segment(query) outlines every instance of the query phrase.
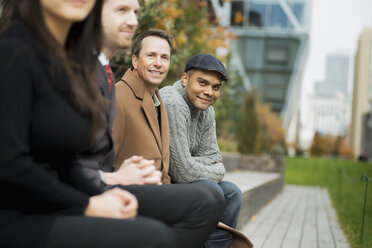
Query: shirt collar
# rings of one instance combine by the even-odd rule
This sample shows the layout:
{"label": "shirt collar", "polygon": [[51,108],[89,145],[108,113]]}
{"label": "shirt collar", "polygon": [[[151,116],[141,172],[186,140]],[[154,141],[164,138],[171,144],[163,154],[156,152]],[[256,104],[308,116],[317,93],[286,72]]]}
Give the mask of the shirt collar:
{"label": "shirt collar", "polygon": [[157,107],[161,106],[160,105],[160,101],[155,92],[152,97],[154,102],[154,106]]}
{"label": "shirt collar", "polygon": [[105,54],[101,52],[98,57],[99,60],[103,66],[108,65],[109,63],[109,59],[107,59],[105,55],[103,55]]}

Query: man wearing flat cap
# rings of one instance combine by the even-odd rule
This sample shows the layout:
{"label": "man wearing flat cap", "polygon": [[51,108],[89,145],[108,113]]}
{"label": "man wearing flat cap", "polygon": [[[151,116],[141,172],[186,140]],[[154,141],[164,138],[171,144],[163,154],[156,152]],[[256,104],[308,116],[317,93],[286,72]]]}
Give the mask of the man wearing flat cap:
{"label": "man wearing flat cap", "polygon": [[[216,187],[225,198],[227,203],[225,211],[220,221],[231,227],[236,228],[241,204],[241,190],[234,184],[227,181],[222,181],[224,176],[225,171],[218,145],[216,135],[215,114],[212,106],[220,95],[220,90],[223,81],[227,81],[228,77],[224,65],[215,57],[209,54],[197,54],[189,59],[180,80],[176,82],[171,86],[164,87],[159,91],[163,100],[167,111],[170,134],[170,159],[169,174],[173,183],[189,183],[208,184]],[[227,230],[216,229],[209,238],[206,247],[219,247],[224,248],[231,247],[231,235]]]}

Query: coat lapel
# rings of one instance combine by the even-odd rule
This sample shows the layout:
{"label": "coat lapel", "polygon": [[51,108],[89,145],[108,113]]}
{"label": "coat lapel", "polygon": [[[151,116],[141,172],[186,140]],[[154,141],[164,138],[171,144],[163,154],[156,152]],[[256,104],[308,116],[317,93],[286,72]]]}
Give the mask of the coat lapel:
{"label": "coat lapel", "polygon": [[[156,140],[160,153],[162,153],[162,138],[160,134],[160,130],[159,126],[156,112],[154,104],[152,97],[145,87],[143,82],[139,81],[139,80],[129,68],[124,75],[122,80],[128,84],[133,91],[135,95],[138,99],[142,100],[141,108],[143,112],[153,134]],[[159,95],[157,89],[157,93],[159,97]],[[161,116],[165,116],[162,114],[161,112]],[[163,119],[162,122],[163,124]]]}
{"label": "coat lapel", "polygon": [[161,124],[161,137],[163,148],[162,146],[162,151],[165,151],[169,149],[169,132],[168,119],[166,109],[162,99],[158,90],[157,89],[155,93],[156,93],[160,101],[160,106]]}
{"label": "coat lapel", "polygon": [[162,151],[162,145],[159,126],[156,112],[154,104],[152,97],[148,92],[145,92],[143,101],[141,106],[146,118],[153,133],[160,151]]}

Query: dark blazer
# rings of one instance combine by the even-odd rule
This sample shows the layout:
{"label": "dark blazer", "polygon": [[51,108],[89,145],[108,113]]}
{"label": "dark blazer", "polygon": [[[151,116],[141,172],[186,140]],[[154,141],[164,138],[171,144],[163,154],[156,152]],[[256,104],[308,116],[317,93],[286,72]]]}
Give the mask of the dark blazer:
{"label": "dark blazer", "polygon": [[[17,239],[17,233],[26,233],[23,240],[17,240],[22,247],[27,245],[31,239],[33,244],[39,243],[41,247],[54,220],[54,216],[64,214],[82,214],[89,201],[89,195],[73,187],[64,181],[70,173],[70,161],[74,159],[77,154],[87,150],[90,144],[90,138],[91,120],[85,117],[76,109],[72,89],[67,77],[61,68],[46,52],[25,26],[18,24],[8,30],[0,36],[0,115],[2,119],[0,125],[0,247],[7,247],[3,240],[12,235]],[[87,183],[92,192],[100,192],[82,176],[81,181]]]}
{"label": "dark blazer", "polygon": [[124,160],[134,155],[140,155],[147,159],[153,159],[158,170],[162,171],[162,183],[171,183],[168,175],[169,163],[169,132],[167,114],[158,90],[155,93],[161,102],[160,107],[160,118],[161,122],[159,127],[156,111],[152,97],[145,87],[144,83],[138,79],[129,68],[122,78],[122,80],[116,84],[116,101],[117,115],[113,127],[113,135],[116,152],[115,166],[120,167]]}
{"label": "dark blazer", "polygon": [[101,181],[99,170],[110,172],[114,171],[115,153],[114,145],[112,137],[112,127],[116,112],[115,101],[115,90],[114,83],[111,91],[110,91],[106,72],[103,66],[98,61],[100,74],[100,88],[103,95],[107,101],[109,109],[105,118],[107,122],[107,128],[103,128],[97,132],[94,144],[86,151],[78,155],[76,160],[73,160],[74,172],[71,176],[72,184],[81,189],[83,189],[90,194],[89,189],[85,189],[86,184],[84,182],[80,182],[80,174],[84,174],[92,183],[99,187],[103,187],[107,186]]}

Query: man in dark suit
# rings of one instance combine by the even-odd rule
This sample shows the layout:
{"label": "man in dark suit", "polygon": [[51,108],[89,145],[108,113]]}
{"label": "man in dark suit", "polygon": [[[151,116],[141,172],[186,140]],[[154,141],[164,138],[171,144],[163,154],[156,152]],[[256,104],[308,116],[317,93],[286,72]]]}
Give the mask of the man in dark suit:
{"label": "man in dark suit", "polygon": [[118,49],[126,49],[130,47],[132,38],[138,24],[136,15],[140,8],[137,0],[105,0],[102,11],[103,41],[103,47],[99,57],[101,73],[100,86],[102,93],[108,100],[110,110],[105,117],[107,122],[107,128],[99,130],[95,142],[89,151],[87,151],[77,158],[76,165],[81,165],[86,176],[97,185],[105,187],[109,185],[152,184],[156,184],[160,183],[161,172],[156,171],[152,161],[146,160],[141,157],[135,156],[128,159],[120,170],[114,170],[113,164],[115,157],[115,151],[112,138],[112,125],[116,114],[115,103],[115,80],[109,64],[109,60]]}

